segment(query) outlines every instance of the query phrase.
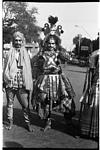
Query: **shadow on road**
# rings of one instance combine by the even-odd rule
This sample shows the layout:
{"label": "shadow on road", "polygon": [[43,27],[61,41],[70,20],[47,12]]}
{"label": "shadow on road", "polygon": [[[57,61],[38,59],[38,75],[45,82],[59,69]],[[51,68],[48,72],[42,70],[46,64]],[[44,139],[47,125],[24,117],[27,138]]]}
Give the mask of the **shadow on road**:
{"label": "shadow on road", "polygon": [[86,71],[82,71],[70,70],[68,68],[68,71],[81,73],[86,73]]}
{"label": "shadow on road", "polygon": [[5,147],[10,148],[22,148],[24,147],[20,144],[16,142],[12,141],[8,141],[4,143],[5,145]]}
{"label": "shadow on road", "polygon": [[[79,127],[78,124],[78,120],[79,112],[76,112],[76,114],[72,121],[72,124],[68,124],[66,123],[64,118],[62,114],[52,113],[51,117],[52,119],[52,129],[57,130],[66,134],[68,134],[74,137],[77,135],[78,127]],[[14,108],[14,120],[13,124],[19,126],[23,128],[24,127],[25,129],[25,124],[22,110],[17,108]],[[35,111],[31,110],[31,124],[39,127],[42,128],[44,127],[44,120],[42,120],[40,119]],[[5,125],[7,121],[6,112],[6,106],[3,106],[3,124]]]}

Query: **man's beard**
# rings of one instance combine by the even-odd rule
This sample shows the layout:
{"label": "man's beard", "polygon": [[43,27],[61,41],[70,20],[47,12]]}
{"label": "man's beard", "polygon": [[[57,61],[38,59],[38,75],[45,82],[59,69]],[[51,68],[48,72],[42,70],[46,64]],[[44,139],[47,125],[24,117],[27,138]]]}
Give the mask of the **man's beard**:
{"label": "man's beard", "polygon": [[21,48],[21,44],[15,44],[15,48]]}

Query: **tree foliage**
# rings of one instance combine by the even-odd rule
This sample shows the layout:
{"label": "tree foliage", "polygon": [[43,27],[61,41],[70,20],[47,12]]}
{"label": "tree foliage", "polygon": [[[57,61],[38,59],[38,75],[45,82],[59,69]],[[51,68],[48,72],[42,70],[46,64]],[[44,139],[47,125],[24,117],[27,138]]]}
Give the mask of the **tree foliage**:
{"label": "tree foliage", "polygon": [[4,43],[9,43],[10,39],[11,40],[13,32],[16,30],[18,30],[22,32],[25,36],[26,40],[26,42],[30,42],[29,43],[33,41],[33,40],[37,41],[39,37],[39,32],[41,32],[41,28],[36,24],[37,22],[35,15],[37,12],[38,14],[38,12],[37,8],[34,7],[30,10],[28,10],[27,3],[25,2],[18,2],[12,1],[14,2],[6,1],[8,2],[3,2],[3,35]]}
{"label": "tree foliage", "polygon": [[76,44],[74,45],[78,44],[79,40],[79,36],[75,36],[73,39],[73,44]]}
{"label": "tree foliage", "polygon": [[93,51],[100,49],[99,48],[99,36],[98,38],[92,41],[93,47]]}
{"label": "tree foliage", "polygon": [[[73,44],[77,45],[76,46],[76,48],[74,50],[75,55],[78,55],[83,56],[81,55],[85,56],[88,56],[90,54],[91,50],[91,42],[92,44],[91,40],[85,37],[81,38],[83,37],[80,38],[78,34],[77,37],[76,35],[73,39]],[[88,47],[88,51],[83,51],[81,50],[81,46],[87,46]]]}

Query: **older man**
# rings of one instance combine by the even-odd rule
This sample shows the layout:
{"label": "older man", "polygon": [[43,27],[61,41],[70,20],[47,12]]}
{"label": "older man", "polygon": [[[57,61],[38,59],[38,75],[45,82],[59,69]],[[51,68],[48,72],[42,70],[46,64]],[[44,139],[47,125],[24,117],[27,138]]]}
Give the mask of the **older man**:
{"label": "older man", "polygon": [[15,94],[17,98],[22,107],[22,109],[24,114],[24,118],[27,126],[28,131],[32,132],[33,130],[30,124],[29,113],[29,99],[30,101],[33,86],[32,77],[31,66],[29,56],[26,49],[25,48],[25,40],[24,36],[20,31],[19,33],[18,31],[14,33],[13,36],[12,46],[9,52],[8,60],[4,71],[4,82],[6,83],[6,87],[7,105],[7,114],[8,124],[6,127],[9,131],[12,127],[13,123],[13,106]]}

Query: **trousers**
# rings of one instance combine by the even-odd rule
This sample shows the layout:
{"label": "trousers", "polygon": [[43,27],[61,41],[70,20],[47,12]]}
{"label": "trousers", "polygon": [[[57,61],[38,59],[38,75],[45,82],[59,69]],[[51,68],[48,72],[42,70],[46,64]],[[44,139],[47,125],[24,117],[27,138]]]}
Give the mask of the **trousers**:
{"label": "trousers", "polygon": [[7,104],[7,119],[9,120],[13,120],[13,114],[14,100],[15,96],[16,96],[18,100],[22,107],[24,118],[24,119],[26,123],[30,123],[30,119],[29,115],[30,117],[29,113],[30,115],[29,111],[30,113],[29,109],[28,105],[29,107],[29,91],[24,88],[19,89],[7,88],[6,90]]}

